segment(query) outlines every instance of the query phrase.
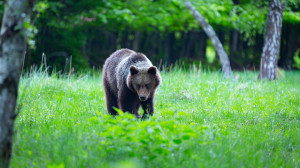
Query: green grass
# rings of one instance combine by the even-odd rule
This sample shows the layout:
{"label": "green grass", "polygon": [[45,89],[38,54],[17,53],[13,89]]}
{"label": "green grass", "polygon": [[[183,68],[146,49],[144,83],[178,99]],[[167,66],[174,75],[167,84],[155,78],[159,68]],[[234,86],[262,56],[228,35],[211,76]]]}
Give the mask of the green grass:
{"label": "green grass", "polygon": [[163,82],[157,92],[154,117],[141,121],[126,113],[115,118],[108,115],[106,111],[100,73],[91,73],[67,79],[53,76],[48,76],[43,73],[36,73],[21,79],[19,104],[22,108],[16,120],[14,142],[11,166],[15,168],[22,167],[72,168],[81,167],[160,167],[164,168],[169,167],[275,167],[300,167],[300,72],[286,72],[285,78],[273,82],[257,80],[257,73],[249,72],[237,73],[239,80],[229,80],[223,79],[221,74],[216,72],[188,72],[181,70],[176,70],[162,73]]}

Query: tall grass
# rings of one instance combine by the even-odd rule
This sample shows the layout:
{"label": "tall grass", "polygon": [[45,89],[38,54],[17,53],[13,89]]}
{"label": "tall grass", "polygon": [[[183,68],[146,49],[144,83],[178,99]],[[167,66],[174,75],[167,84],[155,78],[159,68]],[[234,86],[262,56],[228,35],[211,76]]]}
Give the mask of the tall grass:
{"label": "tall grass", "polygon": [[235,73],[240,77],[236,80],[226,80],[217,72],[186,71],[181,69],[177,69],[169,72],[162,72],[163,83],[157,92],[154,117],[141,121],[126,113],[115,118],[107,114],[105,106],[103,89],[101,81],[101,73],[95,72],[69,77],[62,77],[54,74],[50,76],[42,72],[36,72],[25,76],[21,79],[19,106],[22,107],[16,121],[11,167],[45,167],[49,168],[90,167],[213,167],[300,167],[300,72],[286,72],[286,78],[271,82],[257,80],[257,73],[251,72]]}

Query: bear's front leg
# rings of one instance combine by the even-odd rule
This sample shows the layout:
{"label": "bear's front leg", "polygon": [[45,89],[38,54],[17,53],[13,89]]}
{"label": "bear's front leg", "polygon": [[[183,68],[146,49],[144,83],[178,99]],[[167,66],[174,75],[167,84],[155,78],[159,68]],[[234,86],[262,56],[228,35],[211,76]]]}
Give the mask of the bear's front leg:
{"label": "bear's front leg", "polygon": [[126,88],[125,88],[121,90],[120,90],[118,94],[118,104],[120,108],[123,112],[128,112],[132,114],[135,114],[136,117],[139,118],[141,117],[139,113],[138,114],[138,110],[140,106],[138,96],[130,90]]}
{"label": "bear's front leg", "polygon": [[152,116],[154,112],[154,98],[152,94],[148,99],[149,100],[143,101],[141,101],[141,104],[144,111],[143,117],[148,114],[150,114]]}

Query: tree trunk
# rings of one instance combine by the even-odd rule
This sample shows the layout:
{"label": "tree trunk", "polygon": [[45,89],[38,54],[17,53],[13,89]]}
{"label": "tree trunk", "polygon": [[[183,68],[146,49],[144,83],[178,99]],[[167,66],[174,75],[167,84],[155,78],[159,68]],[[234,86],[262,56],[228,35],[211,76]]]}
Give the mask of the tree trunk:
{"label": "tree trunk", "polygon": [[13,128],[14,120],[16,116],[15,110],[18,92],[18,86],[21,73],[21,70],[26,50],[27,39],[25,36],[24,20],[29,21],[31,9],[33,5],[33,0],[8,0],[6,4],[1,28],[0,55],[0,167],[8,167],[8,165],[11,153],[12,143]]}
{"label": "tree trunk", "polygon": [[[200,32],[199,35],[200,36],[199,39],[199,55],[198,57],[201,61],[201,59],[205,59],[206,57],[207,40],[207,37],[205,33],[206,32]],[[196,48],[198,48],[197,46]]]}
{"label": "tree trunk", "polygon": [[173,34],[169,33],[168,32],[165,38],[164,49],[164,53],[167,59],[167,64],[169,65],[175,62],[174,56],[172,50],[173,52],[172,48],[174,37],[173,39]]}
{"label": "tree trunk", "polygon": [[201,26],[205,32],[212,42],[213,45],[220,59],[222,66],[222,70],[224,74],[224,76],[228,78],[228,77],[232,76],[232,72],[229,61],[228,56],[225,51],[220,41],[215,32],[208,22],[205,19],[194,7],[188,0],[183,0],[188,9],[190,10],[192,14]]}
{"label": "tree trunk", "polygon": [[286,26],[282,28],[281,40],[280,49],[280,58],[278,61],[278,65],[284,68],[284,69],[291,70],[292,68],[293,62],[293,58],[294,54],[297,50],[298,49],[297,44],[297,40],[299,37],[299,27],[295,26],[291,26],[290,24],[286,24]]}
{"label": "tree trunk", "polygon": [[139,49],[139,45],[140,35],[140,31],[136,31],[134,37],[133,45],[133,49],[134,51],[138,51]]}
{"label": "tree trunk", "polygon": [[275,80],[276,78],[276,72],[278,60],[278,56],[280,47],[280,42],[282,23],[282,17],[284,9],[284,4],[279,0],[270,0],[268,17],[267,18],[266,32],[262,54],[260,66],[260,72],[259,77],[260,79],[264,79]]}
{"label": "tree trunk", "polygon": [[239,36],[239,32],[237,30],[233,30],[231,36],[230,50],[230,54],[235,55],[237,51],[238,45]]}

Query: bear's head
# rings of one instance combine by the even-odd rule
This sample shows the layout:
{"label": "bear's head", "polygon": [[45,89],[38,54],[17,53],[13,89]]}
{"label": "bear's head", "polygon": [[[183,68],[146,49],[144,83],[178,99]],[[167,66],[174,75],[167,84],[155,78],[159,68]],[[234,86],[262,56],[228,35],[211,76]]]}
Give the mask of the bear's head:
{"label": "bear's head", "polygon": [[146,101],[149,97],[151,93],[153,93],[160,84],[161,80],[160,74],[155,66],[151,66],[146,68],[142,68],[134,66],[130,66],[130,71],[127,80],[127,84],[128,88],[137,93],[138,96],[141,101]]}

